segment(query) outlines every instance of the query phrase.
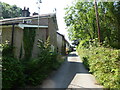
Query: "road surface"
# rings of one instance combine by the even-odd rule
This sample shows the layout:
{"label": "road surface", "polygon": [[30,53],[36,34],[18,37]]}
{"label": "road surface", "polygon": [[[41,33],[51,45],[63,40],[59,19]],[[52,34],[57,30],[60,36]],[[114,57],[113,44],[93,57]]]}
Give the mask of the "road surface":
{"label": "road surface", "polygon": [[54,72],[43,82],[41,86],[38,87],[45,88],[101,88],[103,87],[97,84],[95,79],[93,75],[92,75],[87,71],[82,63],[82,62],[78,56],[77,57],[76,52],[73,52],[69,54],[67,58],[67,59],[58,70]]}

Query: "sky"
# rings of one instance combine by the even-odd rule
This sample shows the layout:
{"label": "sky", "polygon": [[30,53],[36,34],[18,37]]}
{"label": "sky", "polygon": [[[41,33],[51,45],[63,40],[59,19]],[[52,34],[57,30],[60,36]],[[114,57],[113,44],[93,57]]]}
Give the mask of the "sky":
{"label": "sky", "polygon": [[[56,12],[57,20],[59,31],[57,32],[59,32],[64,35],[65,35],[65,37],[69,42],[68,37],[68,36],[65,23],[63,17],[65,16],[65,12],[64,8],[68,5],[72,5],[71,4],[73,0],[41,0],[42,2],[40,5],[40,12],[39,10],[40,14],[53,13],[53,12],[56,7]],[[31,13],[36,12],[38,12],[38,5],[35,3],[39,0],[0,0],[2,2],[9,3],[7,4],[13,5],[14,5],[14,4],[23,9],[25,6],[27,8],[28,6]]]}

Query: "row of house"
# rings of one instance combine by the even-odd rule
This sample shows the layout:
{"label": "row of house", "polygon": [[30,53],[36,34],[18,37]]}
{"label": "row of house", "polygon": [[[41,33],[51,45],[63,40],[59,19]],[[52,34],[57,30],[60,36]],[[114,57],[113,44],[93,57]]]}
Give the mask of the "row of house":
{"label": "row of house", "polygon": [[[35,14],[32,16],[30,16],[30,14],[29,9],[25,9],[25,7],[22,14],[22,17],[11,18],[7,19],[0,20],[0,29],[2,29],[2,34],[1,32],[2,38],[2,43],[5,43],[6,40],[8,40],[10,44],[14,47],[15,47],[14,52],[14,56],[18,58],[23,58],[25,56],[26,52],[25,47],[29,49],[30,47],[25,46],[26,44],[26,40],[29,40],[27,44],[31,44],[31,57],[34,58],[38,56],[39,52],[38,45],[37,47],[38,39],[39,39],[45,42],[49,36],[51,47],[52,45],[53,49],[58,51],[58,53],[62,54],[66,54],[66,48],[69,48],[70,45],[69,44],[62,34],[58,33],[58,28],[57,24],[56,15],[55,13],[39,15]],[[25,38],[26,36],[27,38],[27,39]]]}
{"label": "row of house", "polygon": [[58,32],[57,33],[57,43],[58,51],[59,53],[64,55],[68,53],[70,51],[71,47],[71,46],[67,40],[65,39],[64,35],[63,35]]}

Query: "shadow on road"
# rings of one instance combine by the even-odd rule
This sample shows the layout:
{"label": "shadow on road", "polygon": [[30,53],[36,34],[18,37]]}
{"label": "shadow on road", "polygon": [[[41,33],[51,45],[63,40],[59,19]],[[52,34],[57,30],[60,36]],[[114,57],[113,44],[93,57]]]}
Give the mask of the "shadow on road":
{"label": "shadow on road", "polygon": [[[41,85],[36,88],[58,88],[63,89],[61,88],[66,89],[67,89],[70,84],[74,78],[77,74],[89,74],[89,73],[85,68],[81,61],[80,61],[78,56],[77,56],[75,52],[73,52],[69,54],[65,61],[58,70],[53,72],[42,84],[43,85]],[[78,86],[81,88],[84,88],[82,87]]]}
{"label": "shadow on road", "polygon": [[47,80],[43,83],[42,88],[68,88],[69,85],[73,79],[76,75],[77,74],[81,74],[79,73],[84,74],[89,74],[89,72],[87,71],[82,63],[78,58],[78,56],[74,53],[70,53],[72,54],[69,54],[66,60],[57,71],[56,71],[52,74],[51,75]]}
{"label": "shadow on road", "polygon": [[[66,88],[68,87],[73,79],[76,75],[77,74],[90,74],[86,68],[84,66],[82,62],[74,62],[76,61],[75,58],[71,58],[74,59],[72,61],[68,61],[68,58],[65,63],[61,68],[62,69],[67,68],[65,73],[66,73],[64,77],[65,77],[64,81],[62,82],[64,83],[63,87]],[[67,57],[71,56],[69,57],[73,56],[71,57],[77,57],[77,55],[75,54],[71,54]]]}
{"label": "shadow on road", "polygon": [[[62,90],[60,89],[66,90],[70,85],[74,86],[76,84],[72,83],[70,83],[76,80],[77,79],[78,82],[80,80],[77,78],[74,78],[80,75],[87,76],[90,74],[86,68],[84,66],[82,62],[81,62],[79,58],[76,54],[77,53],[72,52],[74,53],[70,53],[65,61],[57,71],[55,71],[45,80],[44,81],[42,84],[42,85],[37,86],[32,89],[36,89],[36,88],[41,90],[42,88],[44,89],[48,89],[52,88],[50,89],[54,90],[52,89],[56,90],[56,88]],[[76,87],[79,88],[85,88],[83,87],[85,86],[80,84],[87,81],[84,81],[84,79],[90,81],[89,80],[91,81],[91,79],[87,78],[88,79],[85,79],[86,77],[83,78],[82,76],[82,81],[80,81],[79,85],[78,83]],[[88,84],[87,86],[89,86]],[[86,86],[86,83],[85,84]]]}

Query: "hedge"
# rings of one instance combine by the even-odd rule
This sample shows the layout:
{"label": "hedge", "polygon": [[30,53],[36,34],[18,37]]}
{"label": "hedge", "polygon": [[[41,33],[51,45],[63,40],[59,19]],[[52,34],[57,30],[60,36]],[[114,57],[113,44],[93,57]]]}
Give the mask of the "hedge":
{"label": "hedge", "polygon": [[13,54],[14,49],[11,45],[7,44],[3,44],[2,57],[2,88],[4,90],[14,90],[14,88],[20,88],[24,89],[25,87],[29,85],[32,86],[36,86],[41,84],[42,82],[52,71],[57,69],[61,64],[64,60],[61,59],[61,55],[60,57],[56,52],[51,52],[49,41],[47,41],[44,43],[39,40],[38,45],[39,49],[39,54],[37,58],[35,58],[27,59],[27,60],[23,58],[23,60],[17,59],[14,56],[14,52]]}
{"label": "hedge", "polygon": [[83,61],[84,65],[85,63],[86,68],[88,68],[92,74],[96,77],[96,80],[106,88],[113,89],[113,88],[118,89],[120,89],[120,57],[119,53],[120,55],[120,50],[110,48],[106,48],[101,46],[97,47],[85,48],[79,48],[77,49],[78,53]]}
{"label": "hedge", "polygon": [[18,59],[14,58],[13,54],[12,50],[13,52],[13,47],[10,46],[6,44],[3,46],[2,57],[2,89],[5,90],[10,90],[11,88],[15,88],[21,86],[22,88],[25,84],[24,81],[25,79],[23,71],[23,68],[20,61]]}

